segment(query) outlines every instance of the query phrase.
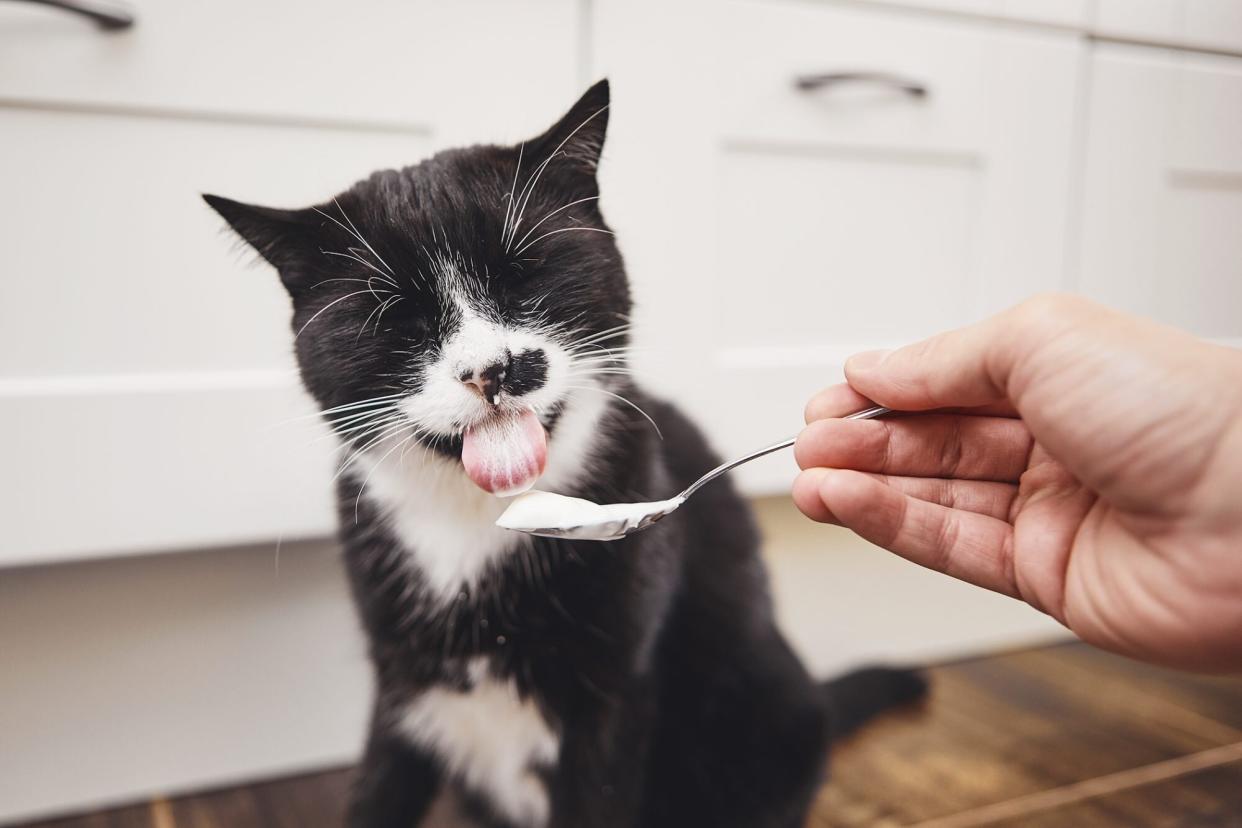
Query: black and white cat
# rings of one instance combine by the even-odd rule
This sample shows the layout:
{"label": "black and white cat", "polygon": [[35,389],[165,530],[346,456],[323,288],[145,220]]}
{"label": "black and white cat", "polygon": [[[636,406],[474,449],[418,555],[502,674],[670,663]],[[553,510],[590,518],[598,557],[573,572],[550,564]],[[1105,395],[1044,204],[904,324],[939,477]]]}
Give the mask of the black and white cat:
{"label": "black and white cat", "polygon": [[678,410],[635,387],[625,367],[630,296],[620,253],[599,209],[596,173],[608,119],[609,87],[597,83],[545,134],[518,146],[483,146],[447,151],[406,170],[378,172],[324,205],[300,210],[278,210],[204,197],[277,270],[292,299],[296,352],[303,379],[344,448],[339,487],[340,538],[378,681],[373,720],[350,811],[351,826],[408,828],[437,813],[459,824],[516,828],[800,826],[822,777],[829,740],[889,706],[922,696],[924,683],[915,673],[871,668],[825,684],[812,680],[775,627],[753,519],[728,482],[719,480],[651,530],[611,543],[536,538],[496,528],[506,493],[530,486],[601,502],[648,500],[673,494],[718,461],[699,432]]}

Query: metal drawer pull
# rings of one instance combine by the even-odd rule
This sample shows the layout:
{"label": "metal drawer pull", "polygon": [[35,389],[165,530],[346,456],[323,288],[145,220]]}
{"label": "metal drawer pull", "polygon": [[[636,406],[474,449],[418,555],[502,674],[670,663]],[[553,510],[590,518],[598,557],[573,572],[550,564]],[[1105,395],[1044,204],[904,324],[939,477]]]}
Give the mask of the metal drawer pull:
{"label": "metal drawer pull", "polygon": [[132,9],[120,3],[107,0],[16,0],[20,2],[25,2],[48,6],[84,16],[94,21],[101,29],[113,31],[128,29],[136,23],[136,17]]}
{"label": "metal drawer pull", "polygon": [[925,98],[931,93],[927,86],[910,78],[884,72],[850,71],[800,75],[794,79],[794,85],[798,90],[806,92],[842,85],[859,83],[864,84],[874,84],[898,90],[912,97]]}

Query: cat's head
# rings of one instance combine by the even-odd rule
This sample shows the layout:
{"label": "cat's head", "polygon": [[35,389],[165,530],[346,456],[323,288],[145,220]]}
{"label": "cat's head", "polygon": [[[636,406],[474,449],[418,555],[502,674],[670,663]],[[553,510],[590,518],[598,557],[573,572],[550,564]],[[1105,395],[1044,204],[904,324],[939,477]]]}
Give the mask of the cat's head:
{"label": "cat's head", "polygon": [[542,135],[515,146],[479,146],[442,152],[412,167],[378,172],[327,202],[307,209],[271,209],[209,195],[204,199],[275,268],[292,299],[296,354],[303,380],[339,436],[356,451],[401,451],[418,442],[463,465],[472,480],[485,490],[503,493],[527,488],[544,469],[547,437],[577,396],[602,393],[620,373],[630,300],[620,255],[599,209],[596,173],[608,120],[609,86],[603,80],[588,90],[563,118]]}

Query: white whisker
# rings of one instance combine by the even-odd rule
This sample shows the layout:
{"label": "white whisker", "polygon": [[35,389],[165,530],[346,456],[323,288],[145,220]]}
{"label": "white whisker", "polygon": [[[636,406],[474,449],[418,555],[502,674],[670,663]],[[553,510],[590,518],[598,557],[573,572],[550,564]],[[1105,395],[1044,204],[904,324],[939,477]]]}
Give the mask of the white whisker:
{"label": "white whisker", "polygon": [[543,171],[569,141],[587,124],[603,112],[609,108],[607,104],[589,116],[569,133],[557,146],[537,169],[524,187],[521,207],[513,226],[506,248],[508,251],[524,216],[526,207]]}
{"label": "white whisker", "polygon": [[573,201],[548,213],[536,223],[532,225],[525,235],[516,243],[520,248],[534,231],[542,224],[554,215],[575,205],[594,200],[598,200],[600,196],[596,195],[587,197]]}
{"label": "white whisker", "polygon": [[615,235],[611,230],[589,227],[571,227],[569,228],[563,228],[546,233],[529,242],[523,247],[517,251],[516,255],[520,255],[533,245],[549,237],[560,233],[578,231],[602,233],[609,235]]}
{"label": "white whisker", "polygon": [[575,386],[565,386],[567,388],[590,391],[604,394],[619,400],[632,408],[645,418],[651,425],[656,432],[659,438],[663,440],[662,432],[647,412],[627,398],[615,393],[601,388],[590,386]]}
{"label": "white whisker", "polygon": [[369,289],[348,294],[338,298],[329,303],[319,310],[301,327],[294,337],[295,343],[301,333],[323,313],[335,305],[350,298],[368,293],[373,293]]}

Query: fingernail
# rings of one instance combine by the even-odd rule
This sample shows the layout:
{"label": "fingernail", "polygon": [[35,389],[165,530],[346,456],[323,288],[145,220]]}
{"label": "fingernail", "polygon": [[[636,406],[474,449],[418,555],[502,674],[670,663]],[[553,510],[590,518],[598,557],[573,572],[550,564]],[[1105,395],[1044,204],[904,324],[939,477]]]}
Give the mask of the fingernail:
{"label": "fingernail", "polygon": [[846,368],[851,371],[868,370],[877,367],[882,364],[892,352],[891,350],[872,350],[859,353],[852,356],[847,360]]}

